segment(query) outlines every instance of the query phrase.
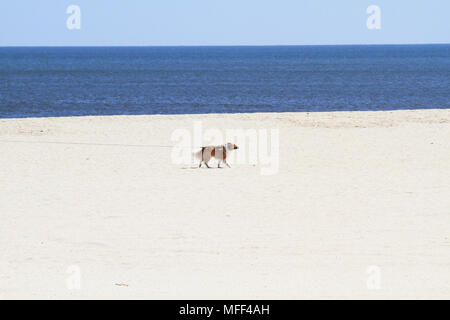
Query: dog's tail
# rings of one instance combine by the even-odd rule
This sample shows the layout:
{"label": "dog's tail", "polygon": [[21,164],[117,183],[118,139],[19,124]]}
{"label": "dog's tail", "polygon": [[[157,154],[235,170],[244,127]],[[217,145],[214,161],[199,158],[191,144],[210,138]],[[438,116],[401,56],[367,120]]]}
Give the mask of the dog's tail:
{"label": "dog's tail", "polygon": [[192,154],[196,160],[197,159],[202,160],[203,158],[203,148],[201,148],[201,149],[192,153]]}

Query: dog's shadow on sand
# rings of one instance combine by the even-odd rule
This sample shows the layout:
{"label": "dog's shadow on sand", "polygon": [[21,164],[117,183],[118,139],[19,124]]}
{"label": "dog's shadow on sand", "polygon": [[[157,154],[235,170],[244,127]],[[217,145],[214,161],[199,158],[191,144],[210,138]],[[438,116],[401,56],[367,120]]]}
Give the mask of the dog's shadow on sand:
{"label": "dog's shadow on sand", "polygon": [[186,170],[191,170],[208,169],[208,170],[215,169],[225,169],[225,167],[210,166],[209,168],[208,168],[204,166],[200,167],[197,164],[196,166],[182,167],[179,169]]}

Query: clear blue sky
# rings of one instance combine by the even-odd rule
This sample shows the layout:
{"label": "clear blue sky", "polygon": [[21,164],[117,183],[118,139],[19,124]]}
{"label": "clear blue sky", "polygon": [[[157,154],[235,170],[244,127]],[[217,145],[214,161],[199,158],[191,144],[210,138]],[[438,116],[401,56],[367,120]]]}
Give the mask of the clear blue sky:
{"label": "clear blue sky", "polygon": [[[450,43],[450,0],[248,0],[68,0],[0,0],[0,46],[67,45],[73,46],[82,45],[287,45],[320,44]],[[373,4],[381,7],[381,30],[369,30],[366,26],[367,15],[366,8]],[[81,30],[67,30],[66,21],[69,16],[66,12],[67,7],[73,4],[81,7]]]}

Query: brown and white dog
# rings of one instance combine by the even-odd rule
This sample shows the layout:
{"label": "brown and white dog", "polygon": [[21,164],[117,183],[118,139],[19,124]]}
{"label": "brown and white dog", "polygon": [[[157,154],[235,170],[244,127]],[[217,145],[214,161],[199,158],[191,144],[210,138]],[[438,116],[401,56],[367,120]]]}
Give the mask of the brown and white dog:
{"label": "brown and white dog", "polygon": [[221,162],[225,163],[230,169],[232,167],[227,163],[226,158],[227,158],[227,154],[234,150],[238,149],[238,145],[231,143],[227,143],[223,145],[213,146],[207,146],[203,147],[198,151],[194,153],[194,156],[200,160],[199,168],[201,168],[203,161],[207,167],[210,168],[208,163],[212,157],[218,160],[218,168],[220,168]]}

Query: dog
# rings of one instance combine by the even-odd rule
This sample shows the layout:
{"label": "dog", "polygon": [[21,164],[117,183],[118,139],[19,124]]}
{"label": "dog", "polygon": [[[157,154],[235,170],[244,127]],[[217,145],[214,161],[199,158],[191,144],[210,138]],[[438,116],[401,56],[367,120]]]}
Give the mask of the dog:
{"label": "dog", "polygon": [[223,145],[213,146],[207,146],[203,147],[198,151],[194,153],[195,158],[200,159],[199,169],[204,161],[206,167],[210,168],[208,163],[212,157],[218,160],[218,168],[221,168],[220,165],[222,161],[225,164],[230,168],[232,167],[227,163],[226,158],[227,158],[227,154],[234,150],[239,149],[237,145],[232,143],[227,143]]}

